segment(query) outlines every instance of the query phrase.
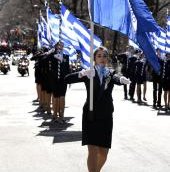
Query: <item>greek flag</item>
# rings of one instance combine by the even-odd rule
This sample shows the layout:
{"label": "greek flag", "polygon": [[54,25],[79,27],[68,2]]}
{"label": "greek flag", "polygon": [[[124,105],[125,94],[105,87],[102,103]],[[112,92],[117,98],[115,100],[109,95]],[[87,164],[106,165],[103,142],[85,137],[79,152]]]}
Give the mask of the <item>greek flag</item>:
{"label": "greek flag", "polygon": [[[66,29],[65,31],[61,26],[61,29],[65,36],[69,36],[73,39],[69,39],[68,42],[74,46],[76,50],[80,50],[82,54],[82,61],[85,69],[86,68],[90,66],[90,32],[76,17],[72,15],[68,9],[67,9],[62,3],[61,8],[62,23]],[[94,49],[98,47],[102,44],[101,40],[96,36],[94,34]],[[76,44],[72,43],[73,40],[75,40],[75,42],[79,44]]]}
{"label": "greek flag", "polygon": [[51,38],[48,24],[47,23],[43,16],[40,16],[40,22],[38,26],[38,33],[39,31],[38,35],[40,35],[40,41],[41,47],[44,47],[49,48],[50,46]]}
{"label": "greek flag", "polygon": [[[47,22],[50,32],[50,45],[53,46],[59,41],[59,31],[60,33],[60,38],[61,40],[64,44],[64,53],[69,55],[70,56],[70,60],[75,60],[75,59],[77,55],[77,50],[81,51],[82,55],[82,59],[83,67],[86,68],[90,66],[90,31],[75,17],[69,12],[64,5],[61,5],[61,16],[60,16],[57,14],[53,14],[49,8],[48,6],[47,9]],[[94,36],[94,48],[96,48],[102,44],[101,40],[96,36]],[[60,22],[60,18],[61,17],[61,25]]]}
{"label": "greek flag", "polygon": [[47,23],[49,27],[51,38],[51,45],[54,46],[59,40],[59,34],[60,20],[60,16],[57,14],[52,13],[52,12],[48,6],[47,5],[46,11],[47,19]]}
{"label": "greek flag", "polygon": [[164,29],[160,27],[160,33],[155,33],[155,32],[150,34],[151,40],[155,49],[158,49],[156,48],[160,49],[160,51],[164,54],[170,52],[170,16],[168,16],[167,19],[167,24],[166,29]]}
{"label": "greek flag", "polygon": [[143,0],[109,0],[105,1],[101,0],[88,0],[90,14],[92,21],[101,25],[120,32],[126,35],[137,44],[139,45],[139,46],[143,51],[150,64],[151,64],[155,71],[159,73],[160,69],[160,65],[157,58],[154,48],[149,37],[149,33],[152,32],[159,32],[159,29],[157,24],[153,18],[151,14],[151,13],[146,5]]}
{"label": "greek flag", "polygon": [[166,40],[166,50],[169,54],[170,52],[170,16],[168,16],[167,23],[167,27]]}
{"label": "greek flag", "polygon": [[41,36],[41,27],[39,22],[38,21],[37,28],[38,26],[37,33],[37,48],[39,49],[43,48],[42,47],[41,39],[42,41]]}
{"label": "greek flag", "polygon": [[[61,27],[60,23],[60,16],[61,15],[52,13],[51,9],[48,6],[46,9],[47,19],[47,23],[49,26],[51,38],[51,42],[50,43],[52,47],[59,41],[59,32],[60,33],[60,37],[61,40],[64,44],[64,51],[63,49],[64,54],[70,55],[69,56],[69,60],[72,61],[77,59],[77,54],[76,49],[71,45],[75,43],[74,42],[70,43],[71,38],[70,37],[68,33],[67,32],[68,36],[66,34],[65,36],[67,29],[64,30],[63,23]],[[61,28],[63,29],[62,30],[61,34],[60,32]],[[78,45],[78,43],[76,40],[77,44],[75,45]],[[68,42],[69,40],[69,44]]]}

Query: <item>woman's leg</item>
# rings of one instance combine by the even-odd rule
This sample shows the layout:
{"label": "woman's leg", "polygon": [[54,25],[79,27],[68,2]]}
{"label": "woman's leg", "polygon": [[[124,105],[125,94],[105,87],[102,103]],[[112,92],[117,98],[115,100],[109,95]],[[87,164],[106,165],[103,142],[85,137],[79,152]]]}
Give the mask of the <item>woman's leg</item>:
{"label": "woman's leg", "polygon": [[141,103],[141,84],[137,84],[137,91],[136,89],[137,93],[137,102],[140,103]]}
{"label": "woman's leg", "polygon": [[143,100],[146,101],[147,100],[146,97],[147,86],[147,82],[145,81],[143,85]]}
{"label": "woman's leg", "polygon": [[58,102],[58,98],[53,95],[52,98],[52,103],[53,115],[54,119],[57,119],[58,117],[59,107]]}
{"label": "woman's leg", "polygon": [[97,172],[97,146],[89,145],[88,145],[88,156],[87,161],[88,171],[91,172]]}
{"label": "woman's leg", "polygon": [[164,97],[165,109],[167,109],[168,101],[167,100],[167,96],[168,92],[166,91],[164,91]]}
{"label": "woman's leg", "polygon": [[50,114],[51,114],[51,93],[47,93],[47,113]]}
{"label": "woman's leg", "polygon": [[98,147],[98,151],[97,164],[97,172],[101,172],[100,171],[105,163],[106,162],[109,149],[101,147]]}
{"label": "woman's leg", "polygon": [[109,149],[101,147],[90,145],[88,145],[88,156],[87,163],[89,172],[100,172],[100,171],[105,163],[107,158],[108,152]]}
{"label": "woman's leg", "polygon": [[168,108],[170,108],[170,91],[168,91]]}
{"label": "woman's leg", "polygon": [[60,101],[59,97],[56,97],[55,100],[55,110],[58,117],[59,115],[60,105]]}
{"label": "woman's leg", "polygon": [[60,109],[59,113],[59,117],[63,118],[64,116],[65,100],[65,97],[63,96],[59,98],[59,105],[60,103],[59,108],[60,106],[59,110]]}

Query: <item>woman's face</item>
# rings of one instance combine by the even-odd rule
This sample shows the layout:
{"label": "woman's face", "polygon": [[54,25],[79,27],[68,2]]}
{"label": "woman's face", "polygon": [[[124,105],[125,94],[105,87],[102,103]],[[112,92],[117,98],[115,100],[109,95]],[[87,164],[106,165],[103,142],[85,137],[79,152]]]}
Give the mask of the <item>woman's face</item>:
{"label": "woman's face", "polygon": [[108,61],[108,56],[106,52],[102,50],[100,50],[96,53],[95,60],[95,65],[99,65],[106,66],[106,65]]}

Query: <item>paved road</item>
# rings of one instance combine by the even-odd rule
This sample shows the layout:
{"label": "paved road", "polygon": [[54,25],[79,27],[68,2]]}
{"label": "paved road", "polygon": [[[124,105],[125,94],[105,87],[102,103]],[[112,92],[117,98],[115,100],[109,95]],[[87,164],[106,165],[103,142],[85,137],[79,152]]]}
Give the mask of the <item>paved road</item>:
{"label": "paved road", "polygon": [[[33,70],[33,64],[30,65],[30,77],[20,77],[16,70],[16,66],[12,66],[12,70],[6,76],[0,73],[0,172],[71,172],[87,172],[86,165],[86,160],[87,152],[86,147],[81,147],[81,118],[82,108],[86,95],[83,84],[74,84],[67,90],[65,115],[68,120],[67,125],[53,125],[50,121],[50,116],[38,114],[34,111],[38,106],[32,104],[32,100],[36,98]],[[129,101],[123,100],[123,88],[120,86],[115,86],[113,93],[115,107],[112,149],[110,151],[107,162],[103,168],[103,172],[170,172],[170,115],[154,110],[150,106],[152,102],[152,94],[151,83],[149,83],[147,93],[148,105],[138,105]]]}

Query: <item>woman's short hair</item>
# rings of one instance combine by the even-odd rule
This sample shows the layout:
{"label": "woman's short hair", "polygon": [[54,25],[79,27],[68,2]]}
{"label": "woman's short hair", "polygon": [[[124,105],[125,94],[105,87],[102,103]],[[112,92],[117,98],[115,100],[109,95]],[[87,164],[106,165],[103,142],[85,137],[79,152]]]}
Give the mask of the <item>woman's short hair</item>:
{"label": "woman's short hair", "polygon": [[94,61],[97,53],[97,52],[101,50],[104,51],[107,58],[109,57],[109,53],[107,48],[103,46],[99,46],[101,47],[97,47],[94,51]]}

